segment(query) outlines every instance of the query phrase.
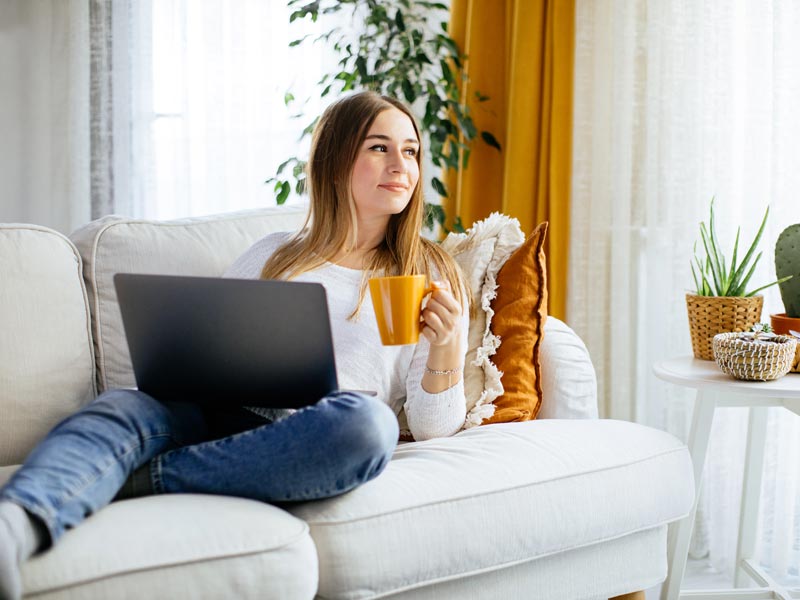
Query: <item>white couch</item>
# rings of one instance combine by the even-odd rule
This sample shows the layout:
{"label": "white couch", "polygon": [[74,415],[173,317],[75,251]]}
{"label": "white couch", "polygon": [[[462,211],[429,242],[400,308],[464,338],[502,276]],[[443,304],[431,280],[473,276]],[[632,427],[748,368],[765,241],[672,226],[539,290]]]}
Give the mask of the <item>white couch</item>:
{"label": "white couch", "polygon": [[[685,446],[668,434],[628,422],[597,419],[594,370],[583,343],[565,324],[550,318],[542,347],[543,405],[538,421],[475,427],[453,437],[399,445],[386,471],[373,481],[341,497],[281,509],[244,499],[195,495],[156,496],[113,503],[64,536],[60,545],[26,563],[22,571],[26,597],[41,599],[177,598],[342,599],[504,598],[568,600],[607,598],[651,587],[666,578],[666,525],[689,513],[694,491],[691,463]],[[4,482],[32,447],[56,422],[107,388],[134,384],[111,279],[114,272],[127,271],[217,276],[254,240],[271,231],[297,228],[303,218],[299,209],[263,210],[159,223],[111,217],[92,222],[68,237],[34,225],[0,225],[0,481]]]}

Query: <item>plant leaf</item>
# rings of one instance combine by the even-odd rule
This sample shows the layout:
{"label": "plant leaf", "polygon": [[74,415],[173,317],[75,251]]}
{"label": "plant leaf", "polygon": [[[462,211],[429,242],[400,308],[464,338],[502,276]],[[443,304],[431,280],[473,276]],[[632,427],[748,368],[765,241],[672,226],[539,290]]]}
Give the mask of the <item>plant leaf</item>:
{"label": "plant leaf", "polygon": [[737,270],[730,285],[738,289],[743,288],[743,284],[739,284],[743,274],[746,270],[752,256],[760,240],[763,233],[769,212],[769,205],[766,210],[759,229],[756,236]]}
{"label": "plant leaf", "polygon": [[445,218],[444,208],[440,204],[429,203],[424,203],[424,220],[423,218],[424,226],[428,229],[433,229],[435,223],[438,223],[443,226]]}
{"label": "plant leaf", "polygon": [[438,178],[434,177],[431,180],[432,186],[439,195],[443,197],[447,197],[447,193],[446,188],[443,182],[441,182]]}
{"label": "plant leaf", "polygon": [[403,17],[402,12],[398,9],[395,15],[394,21],[399,31],[404,32],[406,28]]}
{"label": "plant leaf", "polygon": [[762,290],[770,287],[784,282],[792,278],[794,276],[790,275],[785,277],[784,277],[773,282],[760,287],[746,294],[747,298],[753,296],[757,293]]}
{"label": "plant leaf", "polygon": [[709,283],[701,263],[700,259],[695,256],[695,262],[696,262],[701,279],[701,286],[698,286],[698,290],[697,295],[706,296],[710,295],[710,283]]}
{"label": "plant leaf", "polygon": [[355,65],[358,73],[362,80],[368,78],[366,59],[361,54],[356,58]]}
{"label": "plant leaf", "polygon": [[724,274],[724,270],[720,261],[721,252],[716,233],[714,214],[714,199],[713,196],[710,205],[710,216],[709,225],[710,243],[713,254],[710,256],[714,262],[715,272],[715,281],[717,278],[718,295],[725,295],[722,293],[722,286]]}
{"label": "plant leaf", "polygon": [[487,131],[481,131],[481,137],[485,143],[492,147],[496,148],[498,151],[502,151],[501,147],[499,143],[494,136],[494,135]]}
{"label": "plant leaf", "polygon": [[713,256],[713,251],[712,242],[706,228],[705,223],[701,222],[700,227],[701,238],[706,254],[707,263],[706,264],[708,272],[710,270],[714,283],[715,295],[721,295],[720,292],[719,274],[715,268],[715,264],[712,258]]}
{"label": "plant leaf", "polygon": [[755,270],[758,263],[763,253],[759,252],[747,274],[740,285],[736,287],[732,293],[729,294],[732,296],[746,296],[746,287]]}
{"label": "plant leaf", "polygon": [[409,103],[413,103],[416,99],[416,94],[412,85],[408,79],[403,79],[401,85],[404,95],[406,99]]}
{"label": "plant leaf", "polygon": [[738,246],[740,235],[741,228],[738,226],[733,251],[730,269],[726,279],[726,284],[725,293],[727,293],[733,283],[734,276],[736,268],[736,263],[738,250]]}
{"label": "plant leaf", "polygon": [[290,184],[287,182],[282,182],[280,188],[281,188],[276,197],[276,201],[278,205],[283,205],[286,201],[289,195],[290,191]]}

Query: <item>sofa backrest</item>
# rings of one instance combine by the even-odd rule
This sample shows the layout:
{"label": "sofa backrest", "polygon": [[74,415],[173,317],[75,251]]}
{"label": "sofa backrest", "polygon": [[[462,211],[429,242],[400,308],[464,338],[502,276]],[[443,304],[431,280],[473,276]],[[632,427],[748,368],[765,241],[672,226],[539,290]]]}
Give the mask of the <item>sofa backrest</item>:
{"label": "sofa backrest", "polygon": [[95,394],[94,365],[88,304],[81,272],[81,259],[73,244],[64,236],[52,230],[34,225],[0,224],[0,467],[21,462],[35,444],[58,422],[92,399]]}
{"label": "sofa backrest", "polygon": [[542,385],[542,404],[537,419],[587,419],[598,418],[597,391],[596,374],[588,350],[580,337],[567,324],[549,315],[545,323],[540,354]]}
{"label": "sofa backrest", "polygon": [[256,240],[271,232],[296,230],[302,225],[306,212],[305,207],[275,207],[202,217],[165,221],[152,221],[111,216],[94,221],[72,233],[70,237],[77,247],[84,262],[84,277],[92,318],[93,336],[97,366],[97,387],[100,392],[113,388],[134,386],[135,382],[112,276],[118,272],[185,275],[218,277],[222,275],[229,265]]}
{"label": "sofa backrest", "polygon": [[[19,463],[52,426],[105,389],[135,385],[113,282],[115,272],[131,272],[218,276],[258,238],[275,231],[296,230],[304,221],[305,209],[280,207],[205,217],[167,221],[150,221],[111,216],[90,223],[72,234],[72,242],[55,231],[33,225],[0,225],[0,466]],[[579,337],[569,327],[553,318],[547,318],[541,352],[543,400],[539,418],[591,418],[597,416],[595,373],[587,351]]]}

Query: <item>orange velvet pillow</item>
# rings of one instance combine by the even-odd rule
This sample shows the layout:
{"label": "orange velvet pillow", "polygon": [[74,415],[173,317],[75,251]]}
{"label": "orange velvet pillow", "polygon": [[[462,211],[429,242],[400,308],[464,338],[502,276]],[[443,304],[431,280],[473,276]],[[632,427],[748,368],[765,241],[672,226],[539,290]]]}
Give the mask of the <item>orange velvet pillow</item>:
{"label": "orange velvet pillow", "polygon": [[540,408],[542,395],[539,355],[547,311],[546,268],[543,246],[548,224],[544,222],[537,226],[522,246],[512,254],[498,272],[496,298],[490,303],[494,313],[491,323],[491,332],[500,338],[500,345],[491,360],[502,373],[503,395],[494,400],[495,414],[481,423],[486,424],[530,420],[535,418]]}

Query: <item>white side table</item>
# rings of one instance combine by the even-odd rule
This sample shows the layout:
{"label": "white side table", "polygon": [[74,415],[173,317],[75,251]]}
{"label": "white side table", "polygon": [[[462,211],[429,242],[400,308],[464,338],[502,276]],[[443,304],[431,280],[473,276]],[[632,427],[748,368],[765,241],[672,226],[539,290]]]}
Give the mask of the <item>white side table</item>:
{"label": "white side table", "polygon": [[[800,590],[788,590],[779,585],[753,561],[756,544],[758,512],[766,436],[766,407],[782,406],[800,415],[800,374],[789,374],[772,382],[749,382],[736,380],[721,372],[713,361],[704,361],[688,356],[658,362],[654,366],[655,376],[674,384],[694,388],[697,392],[688,444],[693,463],[696,486],[695,501],[690,514],[684,519],[670,526],[668,550],[669,574],[662,589],[661,600],[676,600],[680,598],[692,598],[696,600],[729,599],[765,600],[772,599],[789,600],[800,597]],[[750,407],[735,575],[735,590],[680,591],[700,490],[705,459],[714,412],[718,406]],[[742,588],[749,579],[754,580],[761,588]]]}

